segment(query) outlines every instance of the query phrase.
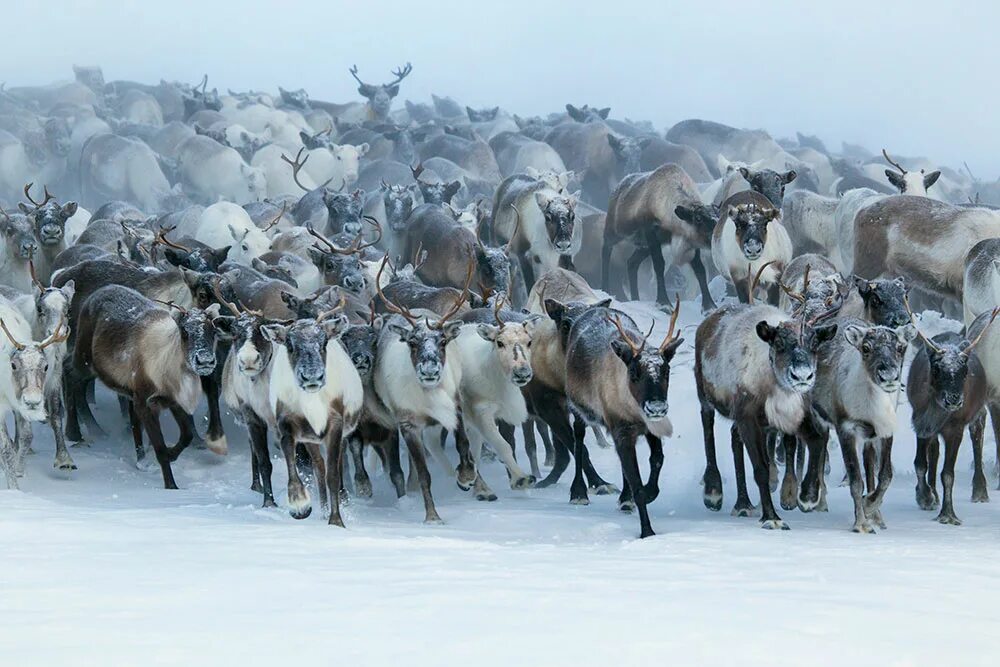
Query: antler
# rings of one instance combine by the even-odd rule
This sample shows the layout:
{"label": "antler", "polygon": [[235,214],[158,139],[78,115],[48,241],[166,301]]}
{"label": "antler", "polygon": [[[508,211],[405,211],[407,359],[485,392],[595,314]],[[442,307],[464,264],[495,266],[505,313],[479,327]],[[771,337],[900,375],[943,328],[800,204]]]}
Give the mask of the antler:
{"label": "antler", "polygon": [[155,244],[159,244],[179,250],[190,253],[191,249],[173,242],[166,238],[166,234],[175,230],[177,226],[171,226],[169,227],[160,227],[160,228],[155,237],[153,243]]}
{"label": "antler", "polygon": [[882,153],[887,162],[898,170],[905,176],[908,172],[900,164],[892,160],[889,156],[883,147]]}
{"label": "antler", "polygon": [[293,180],[301,189],[307,192],[312,190],[303,185],[299,180],[298,174],[309,158],[308,154],[302,159],[302,154],[307,149],[303,146],[296,155],[294,161],[282,152],[280,158],[291,166],[293,170]]}
{"label": "antler", "polygon": [[412,66],[410,62],[407,62],[405,66],[392,71],[391,73],[397,78],[389,83],[383,85],[386,87],[392,86],[399,83],[409,75],[412,71]]}
{"label": "antler", "polygon": [[4,321],[0,318],[0,327],[17,351],[24,350],[26,346],[15,339],[8,329]]}
{"label": "antler", "polygon": [[419,181],[419,176],[424,172],[424,167],[421,160],[416,164],[416,167],[412,166],[410,167],[414,180]]}
{"label": "antler", "polygon": [[346,296],[342,293],[340,293],[340,298],[336,305],[335,305],[330,309],[319,315],[316,319],[317,322],[321,322],[327,319],[343,309],[346,304]]}
{"label": "antler", "polygon": [[352,76],[359,84],[359,85],[364,86],[368,85],[363,82],[358,76],[358,69],[356,64],[351,67],[350,66],[349,71]]}
{"label": "antler", "polygon": [[658,349],[661,354],[667,346],[681,336],[679,330],[675,335],[675,327],[679,316],[680,308],[680,304],[679,293],[675,297],[675,305],[671,317],[667,334]]}
{"label": "antler", "polygon": [[394,303],[385,296],[381,287],[381,277],[386,264],[388,263],[388,253],[386,253],[380,266],[379,270],[376,275],[375,285],[377,294],[391,313],[398,314],[405,318],[412,326],[417,326],[418,320],[407,308],[399,306]]}
{"label": "antler", "polygon": [[[760,278],[763,272],[769,265],[773,264],[777,260],[772,260],[760,266],[749,286],[748,295],[748,305],[753,305],[753,295],[757,287]],[[748,263],[748,276],[752,269],[752,265]]]}
{"label": "antler", "polygon": [[[934,343],[923,334],[917,326],[914,315],[912,311],[908,300],[908,296],[904,296],[904,304],[911,321],[916,330],[918,335],[926,346],[931,350],[939,353],[942,351],[940,347]],[[994,311],[993,317],[996,318],[996,311]],[[982,335],[981,333],[977,338],[977,342]]]}
{"label": "antler", "polygon": [[218,302],[229,310],[234,316],[239,317],[241,312],[237,305],[226,300],[222,294],[219,287],[221,280],[221,278],[214,281],[212,285],[212,290]]}
{"label": "antler", "polygon": [[514,239],[515,239],[519,230],[521,223],[521,217],[518,209],[513,203],[509,205],[514,211],[516,215],[516,220],[515,227],[504,249],[505,253],[509,253]]}
{"label": "antler", "polygon": [[1000,313],[1000,307],[995,307],[992,312],[991,317],[977,337],[969,343],[970,344],[964,349],[967,354],[978,345],[986,332]]}
{"label": "antler", "polygon": [[506,298],[506,294],[501,294],[494,304],[493,313],[494,318],[496,323],[498,327],[503,328],[504,323],[499,317],[499,312],[503,305]]}
{"label": "antler", "polygon": [[23,189],[25,196],[31,204],[35,206],[35,208],[40,208],[55,198],[47,189],[47,185],[43,186],[44,190],[44,200],[40,203],[35,201],[30,194],[30,191],[34,184],[33,182],[25,185]]}
{"label": "antler", "polygon": [[805,268],[803,279],[803,287],[801,292],[795,292],[783,282],[779,282],[779,285],[784,292],[792,299],[799,302],[801,304],[805,304],[807,300],[808,286],[809,273],[811,269],[811,265],[807,264]]}
{"label": "antler", "polygon": [[38,345],[40,351],[51,345],[64,342],[68,339],[70,332],[66,327],[65,334],[60,335],[63,330],[65,321],[64,316],[61,316],[57,325],[51,336],[46,339]]}
{"label": "antler", "polygon": [[431,328],[442,329],[446,321],[456,314],[461,307],[467,300],[474,270],[474,262],[470,262],[468,268],[466,280],[461,294],[456,299],[451,309],[432,326],[428,324]]}
{"label": "antler", "polygon": [[36,272],[33,261],[29,259],[28,263],[29,267],[30,277],[32,282],[40,291],[44,292],[46,288],[40,281],[37,277]]}
{"label": "antler", "polygon": [[187,314],[188,310],[177,304],[172,300],[168,301],[164,301],[156,299],[152,299],[152,301],[177,310],[183,314]]}
{"label": "antler", "polygon": [[266,232],[275,227],[286,212],[287,206],[287,200],[282,203],[282,207],[277,216],[266,226],[261,231]]}
{"label": "antler", "polygon": [[427,262],[428,255],[428,251],[422,248],[422,241],[418,243],[412,262],[414,273]]}
{"label": "antler", "polygon": [[645,340],[638,346],[633,343],[631,337],[627,333],[623,327],[619,317],[616,313],[613,318],[607,317],[606,319],[616,327],[622,339],[630,348],[634,356],[636,356],[640,354],[645,344]]}

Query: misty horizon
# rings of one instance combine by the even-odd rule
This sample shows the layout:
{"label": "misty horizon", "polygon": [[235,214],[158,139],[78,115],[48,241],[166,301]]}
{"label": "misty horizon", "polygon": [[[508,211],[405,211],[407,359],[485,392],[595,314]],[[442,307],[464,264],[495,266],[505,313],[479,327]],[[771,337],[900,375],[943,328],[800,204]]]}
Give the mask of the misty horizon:
{"label": "misty horizon", "polygon": [[361,100],[347,68],[356,63],[362,80],[377,83],[390,79],[390,70],[408,61],[414,65],[397,101],[428,101],[432,92],[474,107],[495,106],[523,115],[542,115],[563,109],[566,103],[611,106],[613,117],[652,121],[660,133],[681,119],[700,118],[745,128],[764,129],[776,138],[815,133],[834,151],[845,141],[903,156],[922,156],[959,170],[966,161],[978,179],[993,180],[1000,176],[1000,158],[986,139],[999,93],[985,86],[998,50],[987,33],[1000,17],[1000,8],[986,3],[962,3],[963,14],[940,12],[940,6],[920,2],[810,6],[807,15],[793,3],[769,3],[765,8],[727,1],[706,7],[630,4],[599,8],[570,2],[473,7],[457,3],[436,4],[433,12],[402,3],[301,3],[289,9],[264,2],[153,5],[92,2],[59,7],[15,6],[6,11],[12,26],[45,25],[45,31],[9,30],[0,77],[8,87],[72,80],[72,65],[100,65],[107,80],[128,79],[154,84],[161,79],[197,82],[204,73],[219,90],[305,88],[312,98],[342,102]]}

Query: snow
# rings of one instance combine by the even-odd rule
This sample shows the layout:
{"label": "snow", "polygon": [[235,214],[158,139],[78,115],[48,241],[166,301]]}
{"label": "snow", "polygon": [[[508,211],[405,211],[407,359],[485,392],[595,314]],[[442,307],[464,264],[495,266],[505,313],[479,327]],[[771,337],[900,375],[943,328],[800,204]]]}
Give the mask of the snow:
{"label": "snow", "polygon": [[[419,493],[397,502],[385,475],[373,467],[374,499],[353,501],[343,509],[347,530],[328,527],[318,511],[304,521],[291,520],[285,508],[261,510],[261,497],[249,490],[249,452],[243,428],[227,422],[230,454],[222,459],[204,450],[188,450],[173,467],[181,491],[164,491],[158,469],[139,471],[112,396],[99,390],[98,419],[117,436],[71,452],[80,469],[69,474],[52,469],[52,433],[36,425],[36,442],[20,492],[0,490],[0,657],[8,665],[271,664],[293,660],[312,664],[417,665],[721,664],[994,665],[996,611],[998,492],[992,504],[971,504],[971,449],[964,444],[957,467],[956,510],[964,526],[941,526],[914,504],[913,442],[908,407],[902,405],[894,450],[895,477],[882,511],[890,528],[875,535],[851,534],[852,510],[838,451],[833,451],[828,514],[779,511],[792,527],[788,532],[761,531],[756,520],[729,516],[735,493],[727,420],[717,418],[716,437],[726,496],[722,513],[710,513],[702,504],[703,441],[691,370],[698,305],[686,301],[681,319],[686,339],[674,365],[670,402],[676,437],[667,442],[660,497],[649,507],[656,536],[640,542],[638,518],[616,511],[616,496],[593,496],[585,508],[567,503],[572,467],[554,488],[511,491],[500,463],[487,464],[483,473],[500,498],[496,503],[478,503],[431,463],[434,495],[445,525],[425,526]],[[621,483],[615,453],[591,444],[595,464],[604,476]],[[626,304],[642,328],[656,315],[655,336],[665,334],[667,318],[647,305]],[[285,501],[285,464],[274,448],[276,500]],[[993,459],[990,432],[987,459]]]}

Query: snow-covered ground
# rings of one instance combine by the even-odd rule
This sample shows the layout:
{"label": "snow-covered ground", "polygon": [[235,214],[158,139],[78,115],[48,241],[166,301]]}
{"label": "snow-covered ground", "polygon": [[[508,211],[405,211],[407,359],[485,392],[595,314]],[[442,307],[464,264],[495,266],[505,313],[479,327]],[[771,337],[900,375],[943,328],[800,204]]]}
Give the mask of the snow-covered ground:
{"label": "snow-covered ground", "polygon": [[[682,319],[686,339],[673,370],[670,408],[677,435],[667,443],[660,498],[650,507],[656,537],[639,541],[637,516],[617,513],[615,496],[592,497],[587,508],[567,503],[571,470],[553,489],[509,491],[501,464],[487,464],[485,475],[500,497],[496,503],[478,503],[432,464],[434,494],[445,525],[426,526],[419,496],[396,500],[384,475],[374,475],[375,498],[345,507],[346,531],[329,527],[317,511],[306,521],[293,521],[283,508],[265,510],[249,487],[249,455],[243,430],[229,423],[229,457],[189,449],[173,467],[181,491],[164,491],[159,471],[139,472],[110,394],[99,392],[99,418],[119,436],[71,451],[80,469],[67,475],[53,470],[51,437],[41,426],[20,492],[0,491],[0,662],[5,665],[269,664],[446,665],[670,664],[675,665],[995,665],[1000,538],[1000,492],[993,492],[993,504],[971,505],[970,448],[964,445],[957,470],[956,510],[964,526],[941,526],[914,504],[913,442],[907,406],[902,406],[894,451],[895,477],[883,511],[889,528],[876,535],[853,535],[850,493],[836,485],[844,469],[834,451],[828,514],[782,512],[792,531],[773,533],[727,513],[735,498],[727,421],[717,420],[717,446],[726,486],[725,512],[711,513],[702,504],[699,480],[705,462],[691,367],[696,305],[686,302]],[[591,454],[603,476],[621,483],[615,454],[591,444]],[[275,453],[275,488],[280,506],[284,500],[284,464]],[[993,460],[993,434],[988,435],[986,460]],[[667,318],[659,316],[657,334],[663,335]]]}

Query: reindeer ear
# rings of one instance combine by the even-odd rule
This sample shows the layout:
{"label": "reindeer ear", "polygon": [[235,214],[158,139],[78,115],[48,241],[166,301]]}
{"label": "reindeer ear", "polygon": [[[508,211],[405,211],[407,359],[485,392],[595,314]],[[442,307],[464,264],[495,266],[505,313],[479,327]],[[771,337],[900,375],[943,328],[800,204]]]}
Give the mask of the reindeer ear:
{"label": "reindeer ear", "polygon": [[324,319],[320,324],[329,340],[338,337],[349,326],[347,318],[342,314],[338,314]]}
{"label": "reindeer ear", "polygon": [[359,159],[360,158],[366,155],[370,148],[369,143],[365,142],[356,147],[357,149]]}
{"label": "reindeer ear", "polygon": [[612,304],[613,300],[612,298],[608,298],[597,302],[591,305],[590,308],[610,308],[611,304]]}
{"label": "reindeer ear", "polygon": [[[293,311],[296,310],[301,302],[298,297],[286,291],[282,290],[281,289],[280,294],[281,299],[286,306]],[[367,316],[367,312],[363,315]]]}
{"label": "reindeer ear", "polygon": [[463,326],[463,322],[459,321],[449,321],[444,326],[443,331],[445,343],[449,342],[457,337],[461,331],[461,327]]}
{"label": "reindeer ear", "polygon": [[940,170],[936,170],[931,172],[924,175],[923,180],[924,188],[928,189],[936,183],[941,174]]}
{"label": "reindeer ear", "polygon": [[782,177],[785,184],[788,184],[795,180],[797,174],[795,170],[790,170],[785,173]]}
{"label": "reindeer ear", "polygon": [[678,337],[673,340],[662,350],[661,355],[665,361],[669,361],[674,357],[679,346],[684,342],[684,338]]}
{"label": "reindeer ear", "polygon": [[902,192],[905,190],[905,181],[901,175],[894,171],[887,168],[884,172],[890,183],[895,187]]}
{"label": "reindeer ear", "polygon": [[262,334],[271,342],[278,345],[284,345],[287,336],[288,327],[282,324],[276,323],[270,323],[260,327]]}
{"label": "reindeer ear", "polygon": [[407,340],[411,329],[407,326],[395,321],[389,320],[386,325],[389,331],[397,335],[400,341],[405,343]]}
{"label": "reindeer ear", "polygon": [[535,191],[535,199],[537,204],[540,209],[544,210],[548,207],[552,200],[552,199],[546,192],[542,191]]}
{"label": "reindeer ear", "polygon": [[908,344],[916,337],[917,333],[916,327],[912,324],[907,324],[897,329],[896,334],[900,341]]}
{"label": "reindeer ear", "polygon": [[832,324],[814,329],[813,342],[812,346],[814,351],[823,344],[832,340],[835,336],[838,328],[838,324]]}
{"label": "reindeer ear", "polygon": [[236,319],[231,316],[218,316],[213,318],[212,322],[219,338],[223,340],[231,340],[235,335],[235,325]]}
{"label": "reindeer ear", "polygon": [[[76,214],[78,210],[78,206],[77,202],[70,201],[62,207],[62,213],[65,218],[69,218]],[[933,173],[940,174],[940,172],[931,172]],[[927,178],[925,177],[925,183]]]}
{"label": "reindeer ear", "polygon": [[607,134],[607,140],[612,149],[617,153],[621,151],[622,145],[620,138],[613,134]]}
{"label": "reindeer ear", "polygon": [[551,319],[555,320],[561,317],[565,307],[563,304],[556,300],[552,299],[544,299],[543,307],[546,313]]}
{"label": "reindeer ear", "polygon": [[573,120],[580,122],[583,118],[583,112],[572,104],[566,104],[565,107],[568,114]]}
{"label": "reindeer ear", "polygon": [[72,301],[75,294],[75,280],[71,279],[64,284],[60,290],[68,301]]}
{"label": "reindeer ear", "polygon": [[739,167],[738,170],[743,178],[749,182],[751,175],[749,169],[746,167]]}
{"label": "reindeer ear", "polygon": [[[628,364],[633,360],[634,356],[632,349],[626,342],[615,336],[610,342],[610,345],[615,354],[625,363]],[[613,329],[611,333],[615,333]]]}
{"label": "reindeer ear", "polygon": [[850,344],[856,348],[860,348],[861,345],[867,332],[867,328],[854,324],[849,324],[844,329],[844,337]]}
{"label": "reindeer ear", "polygon": [[477,324],[477,332],[481,338],[490,342],[494,341],[499,333],[500,329],[496,326],[484,323]]}
{"label": "reindeer ear", "polygon": [[605,107],[605,108],[598,110],[597,113],[602,119],[606,120],[608,117],[610,113],[611,108],[609,107]]}
{"label": "reindeer ear", "polygon": [[775,340],[779,327],[771,326],[767,321],[763,320],[757,323],[756,328],[756,332],[759,338],[770,345]]}
{"label": "reindeer ear", "polygon": [[674,214],[680,219],[687,222],[693,222],[694,212],[693,210],[687,207],[682,205],[677,205],[674,210]]}

